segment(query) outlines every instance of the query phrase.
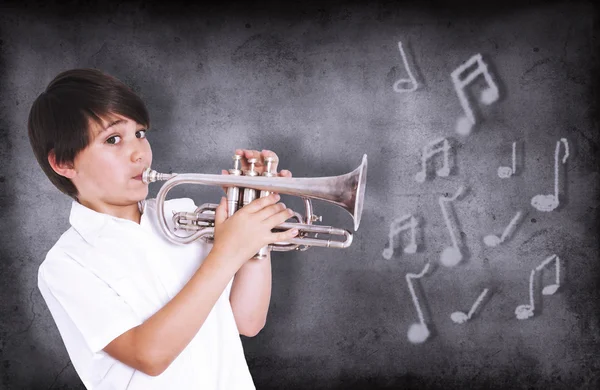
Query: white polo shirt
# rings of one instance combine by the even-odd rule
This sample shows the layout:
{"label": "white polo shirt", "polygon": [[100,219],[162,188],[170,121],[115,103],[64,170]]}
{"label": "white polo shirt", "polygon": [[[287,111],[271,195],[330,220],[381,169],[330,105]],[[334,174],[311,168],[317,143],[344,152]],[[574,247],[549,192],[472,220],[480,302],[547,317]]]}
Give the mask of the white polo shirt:
{"label": "white polo shirt", "polygon": [[[38,271],[38,286],[58,328],[74,367],[87,389],[135,390],[164,389],[255,389],[246,361],[241,341],[229,301],[231,280],[197,334],[183,351],[161,375],[155,377],[149,376],[126,365],[101,350],[118,336],[130,329],[141,324],[171,300],[190,279],[212,247],[201,240],[185,245],[172,244],[165,238],[156,222],[156,199],[149,199],[139,203],[142,214],[140,223],[99,213],[73,201],[69,220],[72,227],[65,232],[47,254]],[[184,198],[165,201],[165,216],[173,215],[171,211],[194,211],[196,207],[191,199]]]}

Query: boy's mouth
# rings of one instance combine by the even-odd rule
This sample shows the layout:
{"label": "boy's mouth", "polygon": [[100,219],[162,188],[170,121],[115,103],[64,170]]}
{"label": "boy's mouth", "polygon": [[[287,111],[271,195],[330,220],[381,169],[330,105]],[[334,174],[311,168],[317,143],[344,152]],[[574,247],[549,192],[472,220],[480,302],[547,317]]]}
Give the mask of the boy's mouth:
{"label": "boy's mouth", "polygon": [[142,175],[141,174],[134,177],[133,178],[133,179],[138,180],[142,180]]}

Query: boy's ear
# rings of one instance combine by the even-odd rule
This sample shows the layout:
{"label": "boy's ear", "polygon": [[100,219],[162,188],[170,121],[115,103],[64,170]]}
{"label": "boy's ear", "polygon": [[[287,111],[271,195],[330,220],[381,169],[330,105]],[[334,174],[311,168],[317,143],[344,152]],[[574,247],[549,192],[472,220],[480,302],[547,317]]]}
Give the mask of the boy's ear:
{"label": "boy's ear", "polygon": [[48,154],[48,161],[53,170],[58,174],[67,178],[72,179],[75,175],[76,172],[72,163],[63,163],[57,164],[54,149],[52,149]]}

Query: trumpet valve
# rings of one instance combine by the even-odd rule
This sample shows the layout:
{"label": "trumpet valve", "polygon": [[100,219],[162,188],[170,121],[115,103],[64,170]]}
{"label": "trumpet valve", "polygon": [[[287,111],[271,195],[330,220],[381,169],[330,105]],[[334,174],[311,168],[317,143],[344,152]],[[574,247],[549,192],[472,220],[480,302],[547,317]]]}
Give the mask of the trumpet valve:
{"label": "trumpet valve", "polygon": [[266,166],[266,168],[264,172],[263,171],[263,176],[267,176],[269,177],[276,176],[276,172],[274,172],[273,165],[278,161],[275,157],[269,156],[264,159]]}
{"label": "trumpet valve", "polygon": [[241,176],[242,172],[240,168],[242,156],[240,155],[235,155],[231,158],[234,160],[234,168],[228,170],[231,175]]}
{"label": "trumpet valve", "polygon": [[250,166],[249,170],[248,170],[243,173],[247,176],[257,176],[259,175],[257,171],[256,170],[255,164],[256,164],[258,160],[255,158],[250,158],[252,159],[248,159],[248,164],[249,162]]}

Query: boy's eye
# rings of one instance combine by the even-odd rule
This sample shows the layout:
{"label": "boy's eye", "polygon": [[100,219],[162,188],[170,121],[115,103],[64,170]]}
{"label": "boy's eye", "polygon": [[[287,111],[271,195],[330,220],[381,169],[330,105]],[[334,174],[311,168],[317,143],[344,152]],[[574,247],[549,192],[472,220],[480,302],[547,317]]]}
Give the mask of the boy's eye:
{"label": "boy's eye", "polygon": [[109,144],[116,144],[118,143],[117,138],[121,139],[120,138],[120,136],[117,135],[109,137],[106,141]]}
{"label": "boy's eye", "polygon": [[138,130],[136,133],[136,137],[139,138],[145,138],[146,136],[146,132],[148,131],[144,129],[142,130]]}

